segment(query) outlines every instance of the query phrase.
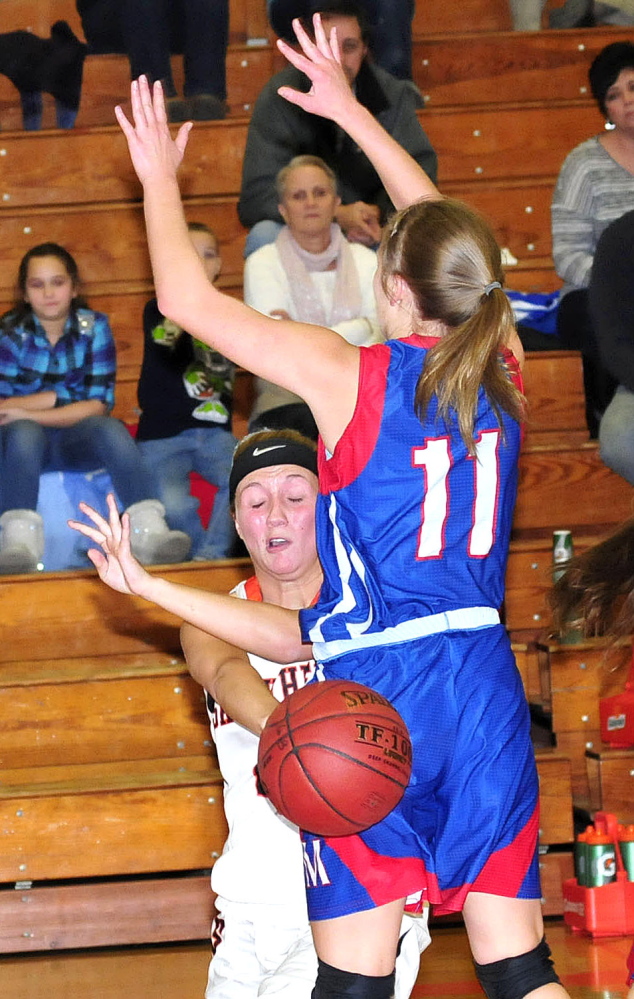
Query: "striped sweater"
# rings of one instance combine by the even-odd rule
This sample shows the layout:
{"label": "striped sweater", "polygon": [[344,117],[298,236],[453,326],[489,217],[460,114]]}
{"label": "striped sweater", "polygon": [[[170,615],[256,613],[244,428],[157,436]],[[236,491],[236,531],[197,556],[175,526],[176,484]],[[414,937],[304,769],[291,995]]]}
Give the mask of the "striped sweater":
{"label": "striped sweater", "polygon": [[553,257],[557,273],[565,282],[562,295],[575,288],[587,287],[594,254],[599,237],[608,224],[634,208],[634,176],[616,162],[604,148],[597,136],[583,142],[572,150],[563,163],[556,185],[551,206]]}

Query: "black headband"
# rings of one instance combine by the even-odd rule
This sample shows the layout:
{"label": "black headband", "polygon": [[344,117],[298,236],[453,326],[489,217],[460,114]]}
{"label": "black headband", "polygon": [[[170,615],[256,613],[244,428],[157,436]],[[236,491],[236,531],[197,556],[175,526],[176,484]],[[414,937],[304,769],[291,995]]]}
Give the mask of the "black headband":
{"label": "black headband", "polygon": [[302,467],[317,475],[317,454],[316,450],[301,442],[291,440],[282,436],[259,439],[246,447],[234,458],[229,481],[230,502],[233,503],[236,491],[240,481],[253,471],[267,467],[290,464]]}

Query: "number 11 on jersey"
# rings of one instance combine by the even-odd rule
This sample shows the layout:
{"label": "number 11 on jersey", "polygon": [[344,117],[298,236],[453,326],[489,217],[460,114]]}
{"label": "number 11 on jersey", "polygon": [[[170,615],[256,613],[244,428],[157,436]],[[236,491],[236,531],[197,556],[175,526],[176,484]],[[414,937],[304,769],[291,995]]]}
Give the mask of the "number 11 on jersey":
{"label": "number 11 on jersey", "polygon": [[[413,465],[424,469],[425,484],[421,524],[418,538],[417,559],[442,558],[445,539],[445,527],[450,514],[451,498],[449,475],[453,463],[451,451],[451,437],[436,438],[428,438],[423,446],[414,448],[412,452]],[[472,518],[467,554],[472,557],[485,557],[491,549],[494,537],[498,492],[498,467],[497,452],[500,435],[500,430],[482,431],[476,442],[476,453],[472,458],[474,474]]]}

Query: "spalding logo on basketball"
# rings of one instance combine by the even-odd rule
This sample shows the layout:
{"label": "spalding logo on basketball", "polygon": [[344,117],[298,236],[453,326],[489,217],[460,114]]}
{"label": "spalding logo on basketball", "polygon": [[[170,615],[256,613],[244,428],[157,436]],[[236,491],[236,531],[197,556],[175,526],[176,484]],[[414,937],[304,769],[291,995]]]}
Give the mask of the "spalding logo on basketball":
{"label": "spalding logo on basketball", "polygon": [[277,810],[305,831],[326,836],[342,836],[362,831],[384,818],[400,800],[408,784],[411,772],[412,752],[410,737],[404,721],[389,701],[371,688],[354,682],[335,680],[311,684],[289,695],[272,713],[259,741],[258,770],[262,787]]}

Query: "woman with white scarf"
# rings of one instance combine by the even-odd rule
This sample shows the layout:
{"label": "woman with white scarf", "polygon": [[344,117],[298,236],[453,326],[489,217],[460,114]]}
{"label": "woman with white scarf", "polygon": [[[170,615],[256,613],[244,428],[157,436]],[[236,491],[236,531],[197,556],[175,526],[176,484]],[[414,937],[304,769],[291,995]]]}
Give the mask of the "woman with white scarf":
{"label": "woman with white scarf", "polygon": [[[244,275],[244,302],[262,313],[283,319],[292,319],[330,327],[354,345],[368,345],[382,339],[378,321],[373,285],[377,254],[362,245],[349,243],[333,219],[338,202],[335,174],[319,156],[303,155],[294,158],[279,172],[276,181],[280,212],[286,223],[274,243],[262,247],[246,258]],[[291,426],[316,438],[316,429],[309,409],[297,395],[259,377],[256,381],[256,397],[249,428]]]}

